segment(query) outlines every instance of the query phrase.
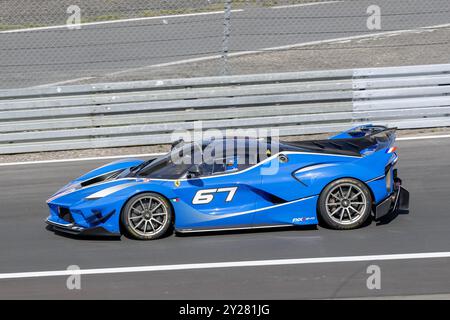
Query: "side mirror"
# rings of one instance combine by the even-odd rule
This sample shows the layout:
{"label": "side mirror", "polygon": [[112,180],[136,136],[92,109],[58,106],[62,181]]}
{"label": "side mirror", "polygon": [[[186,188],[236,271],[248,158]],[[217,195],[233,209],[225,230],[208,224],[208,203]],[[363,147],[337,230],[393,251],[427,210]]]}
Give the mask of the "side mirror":
{"label": "side mirror", "polygon": [[179,139],[179,140],[172,142],[171,146],[171,150],[173,150],[177,148],[182,146],[185,143],[183,139]]}
{"label": "side mirror", "polygon": [[187,174],[187,178],[194,178],[200,176],[201,174],[200,166],[196,164],[195,164],[188,170]]}

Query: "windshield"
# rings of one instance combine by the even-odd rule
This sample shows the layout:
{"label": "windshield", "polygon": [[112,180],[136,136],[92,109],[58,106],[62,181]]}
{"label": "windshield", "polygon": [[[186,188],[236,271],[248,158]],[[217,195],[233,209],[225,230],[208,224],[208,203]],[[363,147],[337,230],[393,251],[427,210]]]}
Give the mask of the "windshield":
{"label": "windshield", "polygon": [[194,163],[198,155],[201,163],[201,148],[192,143],[183,146],[182,148],[178,148],[144,166],[135,172],[135,176],[159,179],[176,179],[182,177]]}
{"label": "windshield", "polygon": [[[258,156],[257,145],[249,145],[247,140],[229,139],[227,140],[221,140],[198,143],[189,143],[174,149],[167,154],[149,162],[144,162],[129,173],[129,176],[133,176],[158,179],[175,179],[184,178],[188,172],[194,165],[198,165],[198,176],[205,176],[242,170],[258,163]],[[267,146],[262,150],[266,150]]]}

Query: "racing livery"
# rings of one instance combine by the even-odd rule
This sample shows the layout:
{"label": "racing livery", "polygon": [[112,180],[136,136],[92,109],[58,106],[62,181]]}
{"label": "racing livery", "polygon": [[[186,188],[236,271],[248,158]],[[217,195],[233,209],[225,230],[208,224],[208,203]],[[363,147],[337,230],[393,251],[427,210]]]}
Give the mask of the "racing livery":
{"label": "racing livery", "polygon": [[[256,139],[234,137],[191,143],[177,142],[169,153],[146,161],[134,159],[116,161],[96,169],[72,181],[56,193],[47,202],[51,213],[46,221],[54,230],[73,234],[92,235],[112,235],[119,236],[124,233],[136,239],[148,240],[160,238],[174,228],[176,233],[318,224],[334,229],[353,229],[361,226],[372,218],[376,220],[396,210],[408,210],[409,193],[402,187],[395,168],[398,158],[395,146],[395,130],[380,126],[366,125],[357,127],[325,140],[282,142],[274,142],[270,139],[258,140],[258,152],[252,152],[250,146]],[[212,146],[225,152],[215,153],[206,151]],[[174,161],[175,157],[183,161]]]}

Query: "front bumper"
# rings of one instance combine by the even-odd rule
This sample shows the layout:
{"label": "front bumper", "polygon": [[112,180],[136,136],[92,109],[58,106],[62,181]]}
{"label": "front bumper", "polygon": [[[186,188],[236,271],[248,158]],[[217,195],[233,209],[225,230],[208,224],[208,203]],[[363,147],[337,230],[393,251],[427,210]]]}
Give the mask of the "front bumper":
{"label": "front bumper", "polygon": [[399,211],[409,211],[409,192],[400,185],[398,185],[394,193],[388,197],[375,207],[374,214],[375,212],[375,220],[378,220],[383,217],[391,213]]}
{"label": "front bumper", "polygon": [[120,233],[115,233],[111,232],[100,226],[90,228],[86,228],[78,226],[74,223],[61,223],[50,220],[48,217],[45,222],[51,227],[53,231],[55,231],[73,235],[88,236],[109,236],[107,237],[116,236],[120,236]]}

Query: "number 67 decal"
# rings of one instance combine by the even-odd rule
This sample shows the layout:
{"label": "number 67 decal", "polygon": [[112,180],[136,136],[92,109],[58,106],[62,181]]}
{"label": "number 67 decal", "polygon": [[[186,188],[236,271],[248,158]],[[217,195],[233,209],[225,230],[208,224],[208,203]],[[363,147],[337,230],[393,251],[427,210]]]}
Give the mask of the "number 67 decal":
{"label": "number 67 decal", "polygon": [[214,194],[216,193],[223,192],[228,192],[228,194],[225,201],[228,202],[232,201],[233,198],[237,190],[237,187],[226,187],[228,188],[209,189],[199,190],[194,197],[192,201],[192,204],[207,204],[211,202],[214,198]]}

